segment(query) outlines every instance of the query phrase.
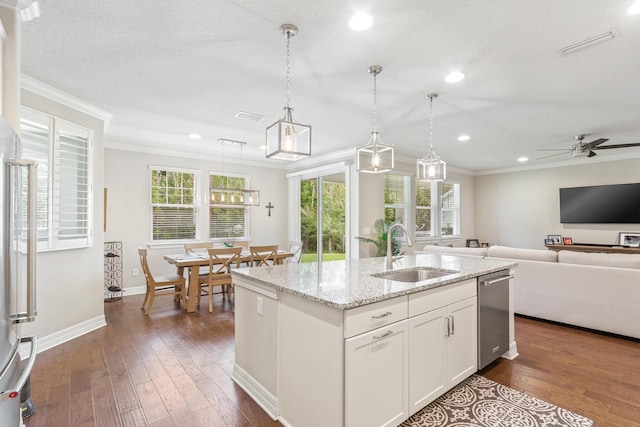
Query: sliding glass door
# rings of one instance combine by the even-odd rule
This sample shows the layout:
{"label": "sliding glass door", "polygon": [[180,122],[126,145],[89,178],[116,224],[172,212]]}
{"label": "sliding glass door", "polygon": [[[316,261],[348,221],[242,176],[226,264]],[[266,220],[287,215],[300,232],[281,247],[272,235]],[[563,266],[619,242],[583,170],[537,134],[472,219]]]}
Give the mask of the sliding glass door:
{"label": "sliding glass door", "polygon": [[346,210],[346,197],[345,172],[329,174],[300,180],[300,234],[303,245],[302,262],[307,262],[340,260],[345,258]]}

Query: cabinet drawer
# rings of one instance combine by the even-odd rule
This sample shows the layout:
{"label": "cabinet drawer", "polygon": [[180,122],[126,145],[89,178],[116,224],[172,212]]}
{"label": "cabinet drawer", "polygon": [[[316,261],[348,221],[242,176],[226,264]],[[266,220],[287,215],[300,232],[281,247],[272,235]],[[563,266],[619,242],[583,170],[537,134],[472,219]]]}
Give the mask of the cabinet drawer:
{"label": "cabinet drawer", "polygon": [[444,286],[413,294],[408,295],[408,316],[413,317],[456,302],[477,295],[477,280],[474,278],[462,282]]}
{"label": "cabinet drawer", "polygon": [[345,311],[344,328],[344,337],[347,338],[393,323],[397,321],[406,319],[408,314],[407,299],[407,295],[386,300],[351,309]]}

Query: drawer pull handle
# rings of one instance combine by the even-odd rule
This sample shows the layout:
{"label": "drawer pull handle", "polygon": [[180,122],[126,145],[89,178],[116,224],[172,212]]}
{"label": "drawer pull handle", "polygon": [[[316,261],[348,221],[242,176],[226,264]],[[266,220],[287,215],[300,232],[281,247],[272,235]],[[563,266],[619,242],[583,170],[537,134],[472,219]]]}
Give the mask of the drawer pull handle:
{"label": "drawer pull handle", "polygon": [[385,338],[391,336],[394,332],[389,330],[385,333],[381,335],[374,335],[373,338],[377,340]]}
{"label": "drawer pull handle", "polygon": [[388,311],[387,312],[382,314],[376,315],[374,315],[370,316],[374,319],[378,319],[386,317],[391,315],[393,313]]}

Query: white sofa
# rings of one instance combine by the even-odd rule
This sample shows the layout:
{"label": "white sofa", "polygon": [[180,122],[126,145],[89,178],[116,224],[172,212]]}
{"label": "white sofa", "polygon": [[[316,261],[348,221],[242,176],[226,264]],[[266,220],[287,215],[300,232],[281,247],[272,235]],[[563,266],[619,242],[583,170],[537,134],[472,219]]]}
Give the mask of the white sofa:
{"label": "white sofa", "polygon": [[640,339],[640,255],[578,252],[564,250],[557,252],[549,250],[525,249],[497,246],[486,248],[456,248],[426,245],[422,252],[506,259],[518,262],[513,283],[513,297],[515,313]]}

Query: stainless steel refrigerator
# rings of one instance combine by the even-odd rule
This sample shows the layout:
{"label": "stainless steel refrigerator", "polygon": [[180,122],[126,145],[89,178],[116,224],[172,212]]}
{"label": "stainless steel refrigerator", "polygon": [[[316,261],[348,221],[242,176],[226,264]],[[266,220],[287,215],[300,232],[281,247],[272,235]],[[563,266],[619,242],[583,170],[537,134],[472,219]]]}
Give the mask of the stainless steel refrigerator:
{"label": "stainless steel refrigerator", "polygon": [[[33,162],[20,159],[19,139],[13,129],[0,117],[0,220],[2,224],[0,239],[2,246],[0,253],[0,424],[4,427],[18,427],[23,424],[20,409],[20,392],[29,376],[35,360],[37,342],[35,337],[20,337],[20,323],[33,321],[36,315],[35,294],[35,267],[37,236],[36,221],[36,166]],[[19,349],[24,344],[22,351],[26,352],[28,345],[30,354],[25,360],[21,360]]]}

